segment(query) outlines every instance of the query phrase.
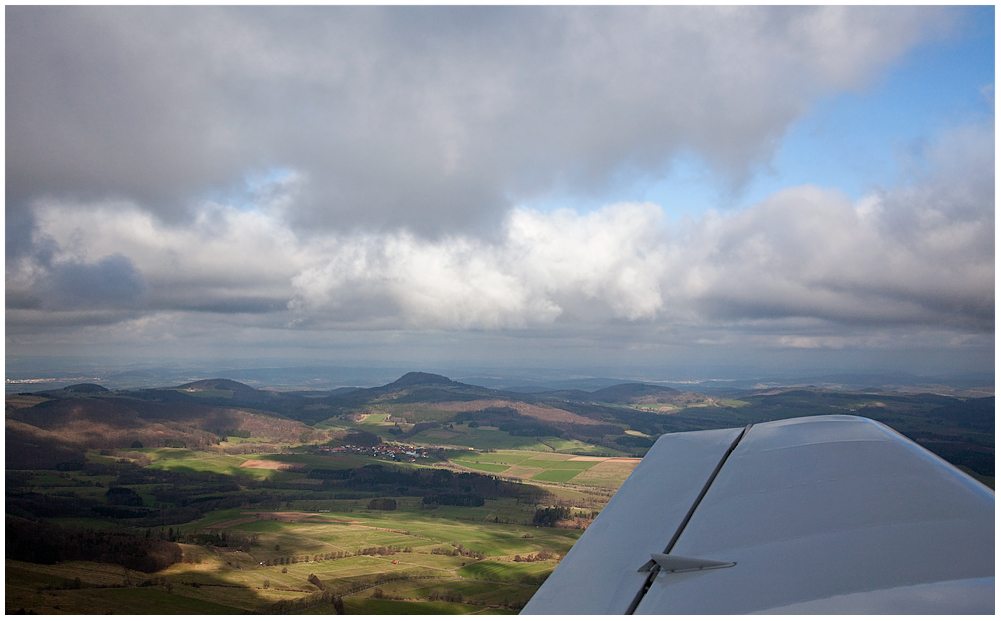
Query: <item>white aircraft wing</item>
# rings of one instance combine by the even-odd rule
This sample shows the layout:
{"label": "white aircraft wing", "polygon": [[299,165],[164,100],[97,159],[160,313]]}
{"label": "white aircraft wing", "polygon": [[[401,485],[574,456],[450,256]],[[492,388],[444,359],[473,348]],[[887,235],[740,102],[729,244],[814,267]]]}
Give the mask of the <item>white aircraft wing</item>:
{"label": "white aircraft wing", "polygon": [[754,424],[746,428],[667,434],[660,439],[523,610],[521,614],[729,614],[752,613],[836,614],[994,614],[994,495],[991,490],[884,425],[854,416],[820,416]]}

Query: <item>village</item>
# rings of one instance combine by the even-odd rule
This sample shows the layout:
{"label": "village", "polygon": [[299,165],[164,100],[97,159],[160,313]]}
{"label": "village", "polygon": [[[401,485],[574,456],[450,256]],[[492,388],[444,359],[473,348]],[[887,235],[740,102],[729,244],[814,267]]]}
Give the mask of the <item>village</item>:
{"label": "village", "polygon": [[426,449],[409,445],[385,444],[380,444],[373,447],[346,445],[336,447],[324,446],[319,447],[319,452],[328,454],[343,453],[357,454],[398,461],[404,461],[415,462],[418,457],[423,458],[429,457]]}

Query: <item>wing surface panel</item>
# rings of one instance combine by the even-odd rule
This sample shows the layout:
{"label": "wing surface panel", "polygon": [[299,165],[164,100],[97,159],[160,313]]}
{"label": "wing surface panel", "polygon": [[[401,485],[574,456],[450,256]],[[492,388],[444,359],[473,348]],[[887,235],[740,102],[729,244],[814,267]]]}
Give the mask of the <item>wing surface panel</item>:
{"label": "wing surface panel", "polygon": [[523,610],[523,614],[623,614],[642,587],[648,574],[636,572],[640,566],[651,560],[651,554],[663,551],[728,449],[740,433],[740,428],[663,435],[644,459]]}
{"label": "wing surface panel", "polygon": [[720,472],[672,551],[677,555],[736,562],[733,568],[705,571],[681,584],[673,584],[669,574],[657,578],[635,612],[639,613],[744,613],[859,593],[958,580],[994,577],[993,493],[957,483],[952,467],[879,423],[854,417],[820,417],[756,424],[745,435]]}
{"label": "wing surface panel", "polygon": [[[815,613],[994,613],[994,492],[892,430],[876,422],[852,416],[822,416],[754,424],[741,436],[741,429],[663,435],[634,472],[522,612],[529,614],[623,614],[637,598],[636,614],[726,614],[764,612]],[[667,556],[661,554],[692,506],[694,511]],[[741,438],[714,478],[712,472],[736,437]],[[661,565],[646,573],[636,572],[653,554]],[[706,481],[712,479],[704,497],[694,506]],[[652,576],[647,592],[643,585]]]}
{"label": "wing surface panel", "polygon": [[807,615],[828,614],[834,611],[840,614],[956,615],[983,614],[983,602],[993,600],[996,581],[992,578],[979,578],[893,588],[867,592],[856,593],[760,611],[761,614],[790,614]]}

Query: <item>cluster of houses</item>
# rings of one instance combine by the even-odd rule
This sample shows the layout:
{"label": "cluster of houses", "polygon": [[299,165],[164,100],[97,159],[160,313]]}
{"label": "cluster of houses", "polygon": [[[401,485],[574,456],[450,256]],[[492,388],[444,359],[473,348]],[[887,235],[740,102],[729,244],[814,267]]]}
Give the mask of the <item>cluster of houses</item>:
{"label": "cluster of houses", "polygon": [[418,457],[427,458],[427,451],[423,448],[405,445],[399,445],[381,444],[374,447],[368,447],[349,445],[340,446],[336,447],[324,446],[319,447],[320,452],[327,453],[343,453],[362,454],[397,461],[407,461],[414,462]]}

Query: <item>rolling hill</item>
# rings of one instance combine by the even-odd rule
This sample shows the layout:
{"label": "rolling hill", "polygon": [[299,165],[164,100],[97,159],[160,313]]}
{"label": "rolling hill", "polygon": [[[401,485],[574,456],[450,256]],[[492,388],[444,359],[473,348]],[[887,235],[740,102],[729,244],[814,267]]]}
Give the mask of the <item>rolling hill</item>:
{"label": "rolling hill", "polygon": [[810,388],[751,390],[730,393],[730,399],[715,399],[696,393],[639,383],[625,383],[593,391],[561,390],[528,393],[498,390],[457,382],[441,375],[411,372],[388,384],[370,388],[302,393],[258,390],[239,382],[220,378],[197,381],[178,386],[130,391],[110,391],[93,383],[7,397],[8,469],[27,455],[51,454],[52,458],[30,458],[33,464],[89,448],[125,448],[137,441],[146,446],[163,446],[167,441],[195,447],[213,445],[237,430],[273,442],[323,441],[352,430],[370,432],[387,439],[430,444],[513,448],[531,443],[537,448],[616,455],[642,455],[661,433],[741,426],[754,422],[820,414],[854,413],[883,422],[951,461],[983,476],[993,476],[993,397],[961,398],[940,395]]}

